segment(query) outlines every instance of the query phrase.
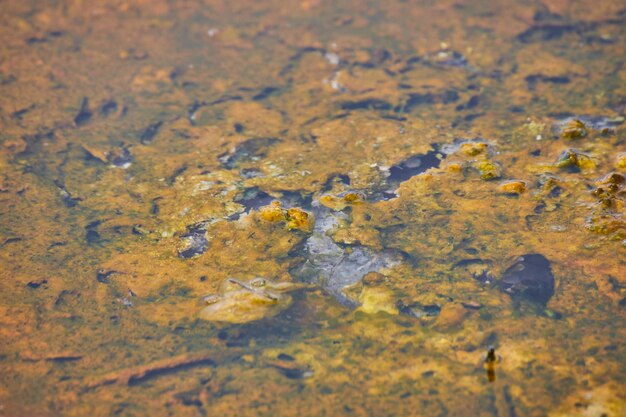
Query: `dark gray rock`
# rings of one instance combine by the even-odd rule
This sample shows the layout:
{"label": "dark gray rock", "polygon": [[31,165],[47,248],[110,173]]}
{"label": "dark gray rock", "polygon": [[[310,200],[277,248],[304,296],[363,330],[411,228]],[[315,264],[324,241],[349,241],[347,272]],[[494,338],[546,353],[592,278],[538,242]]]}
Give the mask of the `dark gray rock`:
{"label": "dark gray rock", "polygon": [[519,257],[513,265],[506,270],[500,283],[500,288],[514,298],[523,298],[541,304],[546,305],[547,303],[554,294],[554,277],[551,270],[550,262],[542,254],[526,254]]}

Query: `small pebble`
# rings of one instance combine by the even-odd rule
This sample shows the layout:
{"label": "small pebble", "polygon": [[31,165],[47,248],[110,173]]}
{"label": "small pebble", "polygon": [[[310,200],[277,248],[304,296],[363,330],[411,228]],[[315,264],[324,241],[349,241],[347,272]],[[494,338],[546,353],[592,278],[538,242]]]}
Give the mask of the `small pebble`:
{"label": "small pebble", "polygon": [[517,180],[511,180],[513,181],[508,181],[501,183],[498,187],[498,191],[503,194],[512,195],[519,195],[526,191],[526,182]]}

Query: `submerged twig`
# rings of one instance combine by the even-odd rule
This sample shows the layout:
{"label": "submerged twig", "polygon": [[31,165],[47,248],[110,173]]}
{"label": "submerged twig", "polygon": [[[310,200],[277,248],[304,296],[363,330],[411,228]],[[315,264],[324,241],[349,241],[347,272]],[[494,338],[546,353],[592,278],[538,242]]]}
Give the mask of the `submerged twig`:
{"label": "submerged twig", "polygon": [[[112,372],[103,376],[87,380],[83,387],[83,391],[95,389],[102,386],[115,384],[120,385],[135,385],[149,378],[162,374],[204,365],[213,366],[217,366],[215,351],[205,352],[189,353],[165,359],[159,360],[155,362],[124,369]],[[231,352],[228,357],[234,357],[238,355],[238,352]]]}
{"label": "submerged twig", "polygon": [[229,282],[234,283],[249,291],[271,300],[272,301],[278,301],[278,297],[277,296],[272,294],[267,291],[258,289],[251,286],[239,280],[233,278],[229,278]]}

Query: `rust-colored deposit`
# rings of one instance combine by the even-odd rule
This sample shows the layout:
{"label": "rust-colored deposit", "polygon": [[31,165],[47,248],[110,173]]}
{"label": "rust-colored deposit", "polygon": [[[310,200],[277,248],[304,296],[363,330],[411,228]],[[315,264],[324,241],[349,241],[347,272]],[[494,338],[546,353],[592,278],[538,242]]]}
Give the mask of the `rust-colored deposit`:
{"label": "rust-colored deposit", "polygon": [[349,0],[59,1],[1,1],[0,7],[0,416],[436,416],[624,416],[626,411],[626,9],[622,0],[453,1]]}

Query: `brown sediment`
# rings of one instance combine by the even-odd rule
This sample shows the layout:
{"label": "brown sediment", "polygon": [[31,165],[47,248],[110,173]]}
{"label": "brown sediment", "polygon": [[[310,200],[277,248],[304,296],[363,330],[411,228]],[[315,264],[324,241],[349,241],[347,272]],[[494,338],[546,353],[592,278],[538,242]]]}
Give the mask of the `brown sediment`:
{"label": "brown sediment", "polygon": [[[490,2],[318,1],[225,1],[49,2],[3,1],[0,22],[0,407],[0,415],[277,415],[436,415],[565,415],[596,410],[620,416],[626,402],[618,387],[626,374],[623,321],[626,303],[625,119],[624,16],[622,1]],[[525,288],[519,256],[536,253],[549,261],[548,284],[538,298]],[[282,288],[317,288],[279,296],[223,284],[234,278],[247,285],[258,276]],[[475,365],[490,344],[501,356],[493,385]],[[208,293],[224,302],[214,320],[198,320]],[[246,360],[234,360],[233,348],[246,351]],[[81,396],[69,382],[81,381]]]}

